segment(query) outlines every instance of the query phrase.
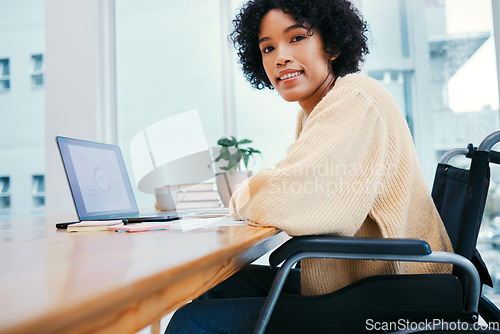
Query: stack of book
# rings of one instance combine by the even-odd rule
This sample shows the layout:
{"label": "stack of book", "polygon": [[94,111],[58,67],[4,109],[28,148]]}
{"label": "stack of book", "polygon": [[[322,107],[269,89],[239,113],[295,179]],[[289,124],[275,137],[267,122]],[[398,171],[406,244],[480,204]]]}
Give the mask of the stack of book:
{"label": "stack of book", "polygon": [[219,208],[221,205],[219,198],[219,196],[214,183],[199,183],[201,184],[187,185],[183,185],[179,187],[185,191],[184,195],[182,192],[178,192],[178,200],[176,206],[178,210],[192,209],[215,208]]}

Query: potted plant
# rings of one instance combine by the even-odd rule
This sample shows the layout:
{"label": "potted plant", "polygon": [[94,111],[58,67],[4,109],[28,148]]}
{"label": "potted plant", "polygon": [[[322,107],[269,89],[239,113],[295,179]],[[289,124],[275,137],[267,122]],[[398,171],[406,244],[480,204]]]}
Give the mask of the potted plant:
{"label": "potted plant", "polygon": [[[247,145],[253,142],[248,139],[243,139],[239,141],[232,135],[231,139],[223,137],[217,141],[218,146],[213,149],[213,155],[217,157],[213,160],[216,170],[216,182],[220,197],[225,207],[229,206],[229,201],[236,185],[239,184],[252,175],[252,174],[248,169],[248,163],[251,157],[255,154],[261,154],[260,151],[250,147],[242,147],[242,145]],[[242,161],[244,166],[245,170],[242,170]]]}

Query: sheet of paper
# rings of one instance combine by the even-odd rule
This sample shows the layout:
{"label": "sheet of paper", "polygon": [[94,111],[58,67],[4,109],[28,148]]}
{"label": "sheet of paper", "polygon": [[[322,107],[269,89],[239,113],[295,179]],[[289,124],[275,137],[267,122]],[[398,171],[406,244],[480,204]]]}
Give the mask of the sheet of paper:
{"label": "sheet of paper", "polygon": [[217,217],[219,218],[205,218],[183,219],[178,221],[175,223],[179,223],[180,227],[183,231],[187,231],[195,229],[208,228],[212,228],[222,226],[241,226],[248,225],[243,221],[237,221],[232,218],[228,217],[222,217],[224,218]]}
{"label": "sheet of paper", "polygon": [[109,225],[108,230],[112,231],[123,232],[140,232],[156,230],[161,230],[170,229],[171,227],[171,223],[167,222],[151,222],[149,223],[142,223],[123,225],[118,225],[110,226]]}

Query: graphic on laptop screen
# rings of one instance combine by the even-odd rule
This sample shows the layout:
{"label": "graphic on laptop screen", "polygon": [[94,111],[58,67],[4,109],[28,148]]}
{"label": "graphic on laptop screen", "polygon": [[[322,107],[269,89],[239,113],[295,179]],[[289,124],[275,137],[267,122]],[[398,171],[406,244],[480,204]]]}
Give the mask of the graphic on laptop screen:
{"label": "graphic on laptop screen", "polygon": [[117,160],[115,152],[109,150],[79,146],[69,144],[68,148],[71,158],[80,189],[82,198],[87,212],[103,212],[109,210],[109,208],[128,210],[132,210],[125,185],[120,172],[120,167]]}

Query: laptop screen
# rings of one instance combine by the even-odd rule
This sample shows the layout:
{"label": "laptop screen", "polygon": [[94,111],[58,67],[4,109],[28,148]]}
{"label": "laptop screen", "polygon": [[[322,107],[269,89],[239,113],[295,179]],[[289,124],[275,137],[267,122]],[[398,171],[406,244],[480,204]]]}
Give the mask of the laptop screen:
{"label": "laptop screen", "polygon": [[102,219],[138,215],[138,210],[120,149],[117,145],[112,145],[62,137],[56,137],[78,216],[82,220]]}

